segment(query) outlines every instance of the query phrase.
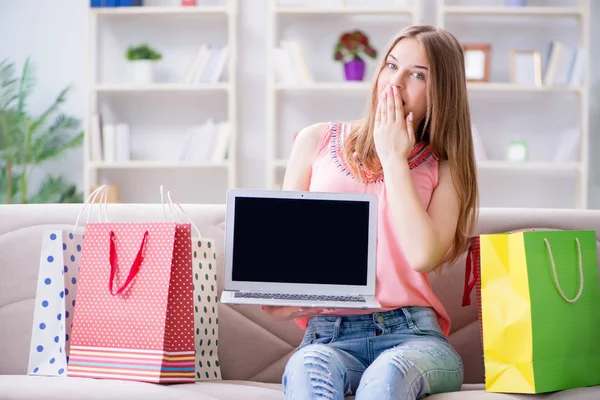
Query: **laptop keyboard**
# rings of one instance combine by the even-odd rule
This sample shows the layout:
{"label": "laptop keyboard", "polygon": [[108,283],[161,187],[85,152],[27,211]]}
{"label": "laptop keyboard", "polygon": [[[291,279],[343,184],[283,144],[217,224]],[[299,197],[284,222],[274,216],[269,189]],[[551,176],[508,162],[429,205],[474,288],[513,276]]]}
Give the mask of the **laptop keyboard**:
{"label": "laptop keyboard", "polygon": [[239,298],[273,299],[290,300],[298,300],[321,301],[331,301],[354,302],[366,302],[364,298],[360,296],[343,296],[321,295],[310,295],[288,294],[262,293],[253,293],[235,292],[234,297]]}

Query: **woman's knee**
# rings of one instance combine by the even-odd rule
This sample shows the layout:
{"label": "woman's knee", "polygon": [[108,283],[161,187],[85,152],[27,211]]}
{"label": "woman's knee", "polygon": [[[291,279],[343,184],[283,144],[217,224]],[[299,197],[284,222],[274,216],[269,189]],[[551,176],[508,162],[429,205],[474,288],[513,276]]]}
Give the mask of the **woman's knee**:
{"label": "woman's knee", "polygon": [[388,350],[380,355],[365,372],[361,380],[358,393],[384,390],[388,393],[380,393],[384,398],[402,395],[413,399],[436,393],[454,391],[459,390],[462,384],[463,374],[462,363],[459,356],[447,345],[428,341],[421,343],[414,343],[401,346]]}
{"label": "woman's knee", "polygon": [[311,344],[313,345],[308,345],[296,351],[289,360],[286,366],[285,374],[302,371],[307,372],[320,373],[328,373],[333,368],[337,367],[337,360],[335,354],[335,350],[325,345],[319,344]]}
{"label": "woman's knee", "polygon": [[[289,360],[286,366],[282,381],[285,392],[301,390],[307,390],[314,396],[326,399],[332,399],[343,398],[343,390],[339,390],[344,386],[343,371],[344,367],[342,362],[336,354],[334,349],[322,344],[313,344],[304,347],[295,352]],[[295,388],[300,385],[303,389]]]}

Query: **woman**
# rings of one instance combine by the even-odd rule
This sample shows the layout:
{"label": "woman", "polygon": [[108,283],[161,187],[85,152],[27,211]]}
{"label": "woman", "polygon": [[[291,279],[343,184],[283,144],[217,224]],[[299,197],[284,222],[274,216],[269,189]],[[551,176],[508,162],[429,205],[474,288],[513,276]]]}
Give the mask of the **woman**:
{"label": "woman", "polygon": [[413,26],[405,29],[391,40],[378,68],[365,116],[359,121],[340,123],[319,123],[303,129],[296,138],[283,185],[284,190],[338,191],[376,193],[379,204],[376,297],[383,307],[377,310],[323,309],[300,309],[293,307],[263,307],[275,319],[295,319],[305,332],[303,341],[288,363],[282,380],[287,399],[343,399],[345,395],[355,394],[357,399],[418,399],[436,393],[460,390],[463,377],[462,361],[447,341],[450,328],[449,315],[431,289],[427,274],[447,262],[454,262],[464,250],[477,218],[478,194],[462,46],[450,32],[430,26]]}

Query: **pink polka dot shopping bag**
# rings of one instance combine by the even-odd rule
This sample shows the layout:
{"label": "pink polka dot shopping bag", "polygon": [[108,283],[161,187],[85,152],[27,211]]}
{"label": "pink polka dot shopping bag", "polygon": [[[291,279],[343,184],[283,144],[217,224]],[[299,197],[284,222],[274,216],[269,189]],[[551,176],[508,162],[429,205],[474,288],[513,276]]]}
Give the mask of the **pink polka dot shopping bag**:
{"label": "pink polka dot shopping bag", "polygon": [[[192,237],[191,223],[159,221],[153,222],[110,222],[90,223],[86,225],[79,276],[76,311],[73,321],[72,339],[68,364],[68,376],[141,381],[159,383],[172,383],[193,382],[200,379],[200,370],[204,379],[221,379],[216,351],[216,338],[213,350],[206,346],[202,347],[207,358],[201,368],[196,365],[195,315],[199,310],[194,298],[195,288],[193,262],[199,255],[201,245],[214,247],[214,242]],[[206,298],[201,306],[206,315],[216,309],[216,297],[211,305]],[[216,337],[216,330],[209,332]],[[208,266],[204,267],[208,274]]]}
{"label": "pink polka dot shopping bag", "polygon": [[[82,252],[84,227],[80,226],[78,217],[74,227],[70,229],[50,229],[45,231],[43,235],[35,303],[28,369],[28,375],[53,376],[67,376],[67,362],[70,349],[70,337],[75,304],[81,254]],[[85,209],[89,204],[88,223],[92,212],[92,207],[99,192],[97,190],[90,194],[80,212],[79,218]]]}

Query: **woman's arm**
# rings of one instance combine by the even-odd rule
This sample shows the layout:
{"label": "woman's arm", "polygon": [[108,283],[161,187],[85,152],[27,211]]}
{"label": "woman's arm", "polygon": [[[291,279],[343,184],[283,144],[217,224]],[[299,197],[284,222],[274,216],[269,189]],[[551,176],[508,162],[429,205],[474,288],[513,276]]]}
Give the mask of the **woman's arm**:
{"label": "woman's arm", "polygon": [[298,134],[295,139],[286,170],[282,190],[291,190],[308,191],[310,184],[312,164],[313,158],[316,152],[319,141],[326,128],[326,123],[317,123],[301,130]]}
{"label": "woman's arm", "polygon": [[388,85],[381,94],[375,117],[374,138],[377,152],[385,174],[385,184],[388,201],[390,205],[392,225],[408,263],[415,271],[426,273],[438,266],[451,246],[457,225],[460,208],[459,198],[455,189],[448,164],[444,162],[439,164],[438,185],[434,191],[427,212],[422,204],[415,187],[407,160],[415,142],[414,124],[412,111],[405,117],[402,99],[397,86]]}
{"label": "woman's arm", "polygon": [[409,264],[415,271],[426,273],[432,270],[440,264],[450,247],[454,237],[459,214],[459,199],[452,180],[448,163],[444,162],[439,164],[439,173],[438,184],[432,195],[428,210],[424,209],[413,182],[408,162],[398,159],[384,166],[386,191],[391,210],[392,225]]}

